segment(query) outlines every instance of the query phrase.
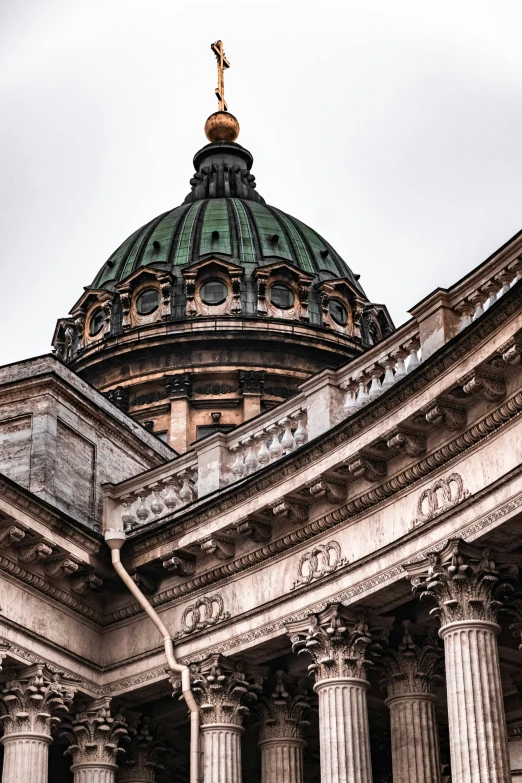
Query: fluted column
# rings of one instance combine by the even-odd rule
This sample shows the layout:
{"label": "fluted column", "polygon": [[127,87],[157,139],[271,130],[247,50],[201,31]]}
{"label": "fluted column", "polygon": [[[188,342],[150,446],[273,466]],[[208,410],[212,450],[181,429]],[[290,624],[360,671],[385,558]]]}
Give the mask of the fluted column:
{"label": "fluted column", "polygon": [[47,670],[44,664],[38,664],[18,673],[16,677],[6,682],[0,690],[0,703],[3,714],[4,735],[1,740],[4,747],[4,758],[1,783],[48,783],[48,749],[52,740],[51,729],[67,712],[74,696],[74,689],[62,681],[60,677]]}
{"label": "fluted column", "polygon": [[366,667],[372,663],[368,658],[371,649],[387,632],[364,613],[356,613],[339,604],[332,604],[319,614],[310,616],[308,620],[292,623],[287,626],[295,652],[311,654],[313,661],[310,671],[315,672],[316,682],[314,688],[318,695],[319,701],[321,783],[372,783],[369,732],[366,694],[369,684],[366,679]]}
{"label": "fluted column", "polygon": [[74,717],[62,724],[61,737],[70,743],[67,751],[72,757],[73,763],[70,770],[74,773],[74,783],[115,783],[115,773],[118,769],[117,760],[119,754],[123,752],[117,743],[128,736],[126,723],[122,715],[117,714],[113,716],[110,709],[110,699],[98,699],[86,705],[82,705]]}
{"label": "fluted column", "polygon": [[150,725],[150,719],[141,715],[136,715],[128,720],[128,732],[131,740],[125,744],[125,755],[119,763],[119,768],[116,774],[116,783],[154,783],[156,779],[156,772],[164,767],[159,763],[160,755],[166,752],[166,748],[157,731],[153,730]]}
{"label": "fluted column", "polygon": [[498,557],[489,549],[482,549],[459,540],[451,540],[440,553],[431,553],[424,561],[407,567],[411,575],[415,591],[421,598],[436,603],[431,613],[438,616],[441,623],[439,634],[444,641],[450,741],[452,783],[511,783],[506,727],[497,643],[496,638],[500,630],[496,620],[497,612],[502,606],[502,597],[510,588],[509,583],[518,574],[512,557],[502,554]]}
{"label": "fluted column", "polygon": [[436,698],[435,687],[442,682],[439,672],[443,654],[442,649],[438,647],[436,638],[429,637],[422,648],[414,643],[408,622],[404,622],[404,633],[398,650],[387,650],[381,659],[384,673],[381,683],[386,687],[388,695],[386,703],[390,710],[393,775],[394,783],[441,783],[441,767],[437,721],[435,707]]}
{"label": "fluted column", "polygon": [[246,674],[242,662],[237,663],[220,655],[212,655],[192,670],[192,690],[200,708],[203,757],[203,783],[241,783],[241,737],[244,731],[242,726],[243,718],[249,711],[244,702],[250,699],[256,699],[261,690],[262,676]]}
{"label": "fluted column", "polygon": [[311,705],[307,691],[308,679],[302,678],[294,685],[284,671],[278,670],[275,676],[275,683],[269,682],[272,691],[269,697],[260,698],[258,705],[258,713],[260,718],[259,745],[261,752],[261,783],[303,783],[303,750],[306,744],[303,738],[303,729],[309,724],[302,718]]}

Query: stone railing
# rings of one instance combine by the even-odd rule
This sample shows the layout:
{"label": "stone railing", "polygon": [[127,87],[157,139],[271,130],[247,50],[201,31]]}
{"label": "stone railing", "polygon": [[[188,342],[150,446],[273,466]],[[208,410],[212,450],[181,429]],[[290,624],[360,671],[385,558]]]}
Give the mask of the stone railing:
{"label": "stone railing", "polygon": [[379,397],[414,370],[433,353],[477,319],[522,276],[522,238],[483,264],[450,289],[437,289],[411,310],[412,318],[378,344],[336,371],[324,370],[301,384],[299,393],[275,408],[239,426],[227,434],[217,433],[193,445],[187,453],[166,464],[113,487],[106,486],[105,528],[131,528],[157,520],[251,475],[304,445],[307,441],[319,436]]}

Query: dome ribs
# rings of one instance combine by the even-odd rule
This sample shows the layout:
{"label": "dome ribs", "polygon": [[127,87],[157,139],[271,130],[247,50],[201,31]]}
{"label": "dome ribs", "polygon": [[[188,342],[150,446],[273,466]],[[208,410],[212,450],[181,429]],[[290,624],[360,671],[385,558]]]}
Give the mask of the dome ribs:
{"label": "dome ribs", "polygon": [[256,252],[256,247],[254,241],[251,222],[244,203],[238,199],[231,199],[229,203],[235,212],[238,237],[238,258],[242,260],[245,264],[255,265],[260,251]]}
{"label": "dome ribs", "polygon": [[298,230],[287,215],[274,207],[269,207],[270,211],[278,218],[287,238],[289,243],[293,249],[296,256],[299,260],[298,266],[307,272],[314,274],[313,255]]}
{"label": "dome ribs", "polygon": [[191,252],[193,244],[194,225],[201,209],[203,205],[208,202],[199,201],[193,203],[189,208],[184,218],[182,227],[181,227],[177,241],[173,259],[176,266],[183,266],[191,262]]}

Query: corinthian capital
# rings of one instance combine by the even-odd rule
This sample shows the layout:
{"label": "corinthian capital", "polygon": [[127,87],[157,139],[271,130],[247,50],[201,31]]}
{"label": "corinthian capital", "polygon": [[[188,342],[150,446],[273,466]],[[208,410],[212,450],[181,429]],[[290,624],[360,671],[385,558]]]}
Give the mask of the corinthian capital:
{"label": "corinthian capital", "polygon": [[3,713],[1,717],[5,736],[20,733],[29,733],[50,735],[53,724],[59,722],[67,713],[71,705],[75,692],[74,686],[63,680],[60,675],[49,671],[44,664],[36,664],[20,672],[11,679],[7,680],[0,688],[0,708]]}
{"label": "corinthian capital", "polygon": [[453,622],[467,620],[496,622],[497,614],[503,607],[503,598],[513,590],[512,583],[516,580],[518,573],[518,565],[522,560],[522,556],[496,552],[491,549],[469,544],[459,539],[449,540],[441,552],[431,552],[419,562],[404,565],[411,578],[414,592],[423,600],[436,603],[430,614],[438,617],[442,626]]}
{"label": "corinthian capital", "polygon": [[408,694],[434,694],[437,686],[443,682],[440,672],[443,666],[443,650],[438,644],[437,635],[430,630],[424,645],[418,646],[412,638],[409,621],[403,621],[404,631],[401,642],[396,650],[390,648],[385,651],[380,662],[383,672],[381,683],[387,689],[388,699]]}
{"label": "corinthian capital", "polygon": [[123,716],[119,714],[112,715],[110,708],[110,699],[98,699],[87,705],[82,704],[75,716],[64,722],[59,735],[69,743],[67,752],[72,758],[73,764],[115,765],[119,753],[124,752],[117,744],[122,740],[128,738],[127,724]]}
{"label": "corinthian capital", "polygon": [[144,716],[138,716],[129,720],[128,729],[130,741],[126,743],[124,760],[120,762],[120,767],[116,777],[117,783],[155,783],[157,770],[162,770],[163,766],[159,763],[159,759],[162,754],[166,753],[167,749],[158,730],[153,730],[150,725],[150,719]]}
{"label": "corinthian capital", "polygon": [[309,671],[315,673],[316,681],[335,678],[352,678],[365,679],[367,668],[373,664],[371,658],[380,653],[387,638],[389,626],[393,623],[392,618],[375,618],[363,611],[356,612],[339,604],[331,604],[322,612],[310,615],[306,620],[287,624],[287,631],[291,638],[292,648],[297,654],[306,653],[311,656],[313,662],[309,667]]}
{"label": "corinthian capital", "polygon": [[[245,702],[257,700],[262,688],[263,675],[266,671],[258,667],[246,671],[246,664],[242,661],[235,662],[218,654],[213,654],[199,664],[191,666],[192,691],[199,705],[202,725],[219,724],[228,724],[241,726],[243,719],[249,712]],[[174,683],[175,690],[179,688],[179,683]]]}
{"label": "corinthian capital", "polygon": [[275,675],[275,682],[272,686],[272,691],[269,696],[260,698],[257,707],[257,711],[260,717],[260,728],[259,737],[261,742],[272,739],[303,739],[303,730],[310,724],[304,718],[310,707],[310,698],[308,694],[309,679],[300,677],[295,685],[291,683],[291,679],[283,670],[278,670]]}

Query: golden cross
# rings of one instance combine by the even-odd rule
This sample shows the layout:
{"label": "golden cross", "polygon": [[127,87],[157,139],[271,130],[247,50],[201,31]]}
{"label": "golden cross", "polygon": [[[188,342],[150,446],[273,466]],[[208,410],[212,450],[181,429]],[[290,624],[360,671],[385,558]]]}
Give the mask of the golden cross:
{"label": "golden cross", "polygon": [[218,73],[218,86],[215,91],[215,93],[218,99],[219,111],[229,111],[224,96],[224,73],[225,69],[229,68],[230,64],[225,56],[222,40],[219,40],[211,45],[212,50],[216,56]]}

